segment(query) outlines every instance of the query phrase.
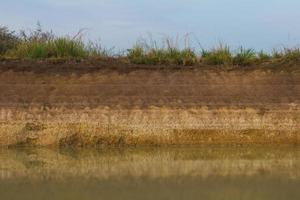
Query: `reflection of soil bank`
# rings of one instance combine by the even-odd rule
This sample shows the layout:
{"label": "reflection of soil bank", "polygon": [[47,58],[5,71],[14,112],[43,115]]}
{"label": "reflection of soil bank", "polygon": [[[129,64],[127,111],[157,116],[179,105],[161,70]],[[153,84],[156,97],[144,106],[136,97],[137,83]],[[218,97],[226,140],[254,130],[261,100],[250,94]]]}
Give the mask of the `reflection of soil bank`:
{"label": "reflection of soil bank", "polygon": [[300,74],[297,70],[292,72],[282,71],[227,71],[192,69],[177,70],[173,69],[136,69],[118,70],[110,68],[95,68],[91,69],[58,67],[43,69],[25,67],[14,69],[9,67],[0,71],[0,145],[78,145],[98,145],[179,144],[219,143],[300,143]]}
{"label": "reflection of soil bank", "polygon": [[67,178],[94,178],[103,180],[117,178],[148,178],[153,179],[162,178],[201,177],[206,178],[219,176],[224,177],[233,177],[242,176],[249,177],[259,175],[290,178],[299,178],[300,174],[299,170],[300,160],[299,148],[290,146],[259,146],[249,147],[244,146],[236,147],[207,146],[180,148],[175,147],[169,148],[132,148],[108,149],[104,148],[96,150],[78,150],[66,149],[56,150],[36,148],[34,149],[16,149],[2,150],[0,153],[0,164],[2,172],[0,175],[0,181],[10,179],[25,178],[41,180],[45,179],[64,180]]}

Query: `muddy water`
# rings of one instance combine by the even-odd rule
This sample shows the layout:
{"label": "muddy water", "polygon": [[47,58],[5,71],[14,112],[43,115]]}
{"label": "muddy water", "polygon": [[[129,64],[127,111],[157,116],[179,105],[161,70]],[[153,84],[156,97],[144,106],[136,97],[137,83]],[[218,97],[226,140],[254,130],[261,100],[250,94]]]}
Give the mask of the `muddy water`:
{"label": "muddy water", "polygon": [[122,200],[149,199],[224,199],[232,200],[239,199],[251,200],[256,199],[287,199],[291,200],[300,198],[300,146],[255,146],[211,146],[139,148],[110,148],[75,150],[71,149],[21,148],[0,150],[0,199],[52,199],[74,200],[81,199],[118,199]]}

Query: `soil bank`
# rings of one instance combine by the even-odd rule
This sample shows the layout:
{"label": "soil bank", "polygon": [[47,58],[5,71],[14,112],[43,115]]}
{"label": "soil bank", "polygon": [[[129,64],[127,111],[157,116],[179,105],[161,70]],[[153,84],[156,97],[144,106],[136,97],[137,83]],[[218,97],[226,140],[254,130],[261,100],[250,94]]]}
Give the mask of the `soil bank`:
{"label": "soil bank", "polygon": [[300,143],[300,70],[242,69],[224,70],[217,68],[211,69],[196,67],[139,66],[111,61],[103,61],[96,63],[59,63],[19,61],[0,61],[0,145],[4,146],[27,145],[41,146],[72,145],[76,146],[95,145],[179,145],[233,143],[237,144],[268,143]]}

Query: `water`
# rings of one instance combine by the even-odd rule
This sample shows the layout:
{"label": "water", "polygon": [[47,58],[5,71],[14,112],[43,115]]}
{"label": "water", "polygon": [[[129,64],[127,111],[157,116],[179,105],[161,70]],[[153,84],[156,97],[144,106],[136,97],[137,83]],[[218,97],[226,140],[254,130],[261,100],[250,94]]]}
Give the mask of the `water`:
{"label": "water", "polygon": [[26,148],[20,149],[0,149],[0,199],[20,199],[24,200],[51,199],[75,200],[80,199],[118,199],[122,200],[149,199],[222,199],[227,200],[243,199],[248,200],[270,199],[274,200],[281,199],[300,199],[300,146],[199,146],[195,147],[120,148],[84,149],[80,150],[66,149]]}

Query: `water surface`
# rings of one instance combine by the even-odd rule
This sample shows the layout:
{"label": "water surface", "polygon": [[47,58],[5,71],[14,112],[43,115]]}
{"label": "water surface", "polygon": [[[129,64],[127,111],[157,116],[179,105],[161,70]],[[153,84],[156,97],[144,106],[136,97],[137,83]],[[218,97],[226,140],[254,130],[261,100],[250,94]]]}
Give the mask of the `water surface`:
{"label": "water surface", "polygon": [[1,199],[73,199],[120,199],[124,200],[145,199],[224,199],[232,200],[237,199],[300,199],[300,146],[196,146],[196,147],[116,148],[86,149],[77,150],[71,149],[23,148],[0,150],[0,193]]}

